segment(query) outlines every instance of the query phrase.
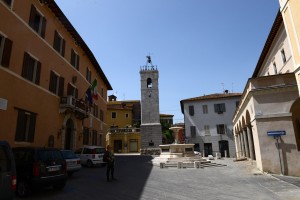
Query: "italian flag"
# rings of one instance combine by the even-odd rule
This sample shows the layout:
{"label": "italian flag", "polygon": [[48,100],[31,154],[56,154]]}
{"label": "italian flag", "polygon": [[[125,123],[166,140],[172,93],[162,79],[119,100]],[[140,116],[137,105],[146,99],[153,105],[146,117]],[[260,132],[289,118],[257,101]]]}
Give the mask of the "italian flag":
{"label": "italian flag", "polygon": [[93,99],[98,100],[97,86],[97,82],[96,78],[93,82],[91,87],[91,91]]}

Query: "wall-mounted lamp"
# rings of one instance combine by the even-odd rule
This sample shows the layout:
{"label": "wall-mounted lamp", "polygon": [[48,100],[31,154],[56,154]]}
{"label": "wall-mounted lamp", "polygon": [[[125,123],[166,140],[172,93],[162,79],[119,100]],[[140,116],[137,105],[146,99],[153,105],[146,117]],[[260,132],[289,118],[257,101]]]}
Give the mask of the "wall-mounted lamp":
{"label": "wall-mounted lamp", "polygon": [[57,138],[59,139],[62,133],[62,129],[58,129],[57,134]]}
{"label": "wall-mounted lamp", "polygon": [[58,140],[60,138],[62,133],[64,129],[64,127],[63,127],[59,129],[58,128],[57,135]]}

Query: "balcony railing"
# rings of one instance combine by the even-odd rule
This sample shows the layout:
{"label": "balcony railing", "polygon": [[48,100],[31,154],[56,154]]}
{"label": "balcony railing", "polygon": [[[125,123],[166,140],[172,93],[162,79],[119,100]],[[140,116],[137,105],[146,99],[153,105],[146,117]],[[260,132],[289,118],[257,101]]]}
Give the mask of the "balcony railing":
{"label": "balcony railing", "polygon": [[140,128],[109,128],[108,131],[110,133],[133,133],[140,132]]}
{"label": "balcony railing", "polygon": [[88,113],[89,109],[88,104],[84,101],[76,98],[72,96],[68,96],[66,97],[62,97],[60,100],[60,109],[61,113],[68,112],[72,112],[74,113],[76,118],[83,119],[88,117]]}

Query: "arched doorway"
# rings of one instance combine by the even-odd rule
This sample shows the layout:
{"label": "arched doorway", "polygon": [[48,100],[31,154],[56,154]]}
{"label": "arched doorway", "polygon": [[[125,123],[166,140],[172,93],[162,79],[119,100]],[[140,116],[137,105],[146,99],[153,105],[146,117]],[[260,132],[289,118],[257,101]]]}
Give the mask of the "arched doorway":
{"label": "arched doorway", "polygon": [[291,107],[290,111],[292,114],[293,127],[294,129],[296,143],[298,151],[300,151],[300,98],[298,98],[293,104]]}
{"label": "arched doorway", "polygon": [[73,149],[74,132],[74,123],[72,119],[68,119],[66,124],[65,139],[65,149]]}
{"label": "arched doorway", "polygon": [[225,150],[227,155],[226,156],[230,157],[229,151],[229,147],[228,142],[227,140],[220,140],[219,143],[219,150],[221,154],[222,157],[225,157]]}

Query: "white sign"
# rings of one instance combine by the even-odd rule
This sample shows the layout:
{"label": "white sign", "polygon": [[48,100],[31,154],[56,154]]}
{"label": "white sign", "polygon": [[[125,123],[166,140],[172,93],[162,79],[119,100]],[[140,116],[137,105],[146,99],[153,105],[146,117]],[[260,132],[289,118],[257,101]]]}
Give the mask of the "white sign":
{"label": "white sign", "polygon": [[5,99],[0,98],[0,110],[7,110],[7,102],[9,102]]}

